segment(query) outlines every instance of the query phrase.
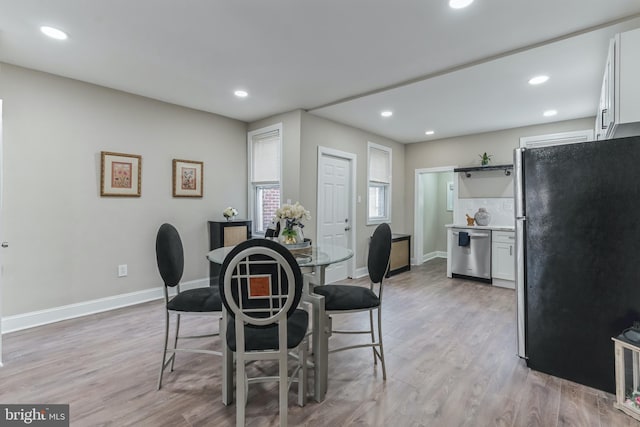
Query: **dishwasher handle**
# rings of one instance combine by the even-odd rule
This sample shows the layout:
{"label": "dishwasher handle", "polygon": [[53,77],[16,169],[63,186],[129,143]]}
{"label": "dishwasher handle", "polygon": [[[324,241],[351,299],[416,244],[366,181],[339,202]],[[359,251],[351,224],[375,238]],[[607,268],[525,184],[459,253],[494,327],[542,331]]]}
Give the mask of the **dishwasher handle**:
{"label": "dishwasher handle", "polygon": [[[490,234],[486,233],[468,233],[469,237],[490,237]],[[452,232],[453,235],[459,235],[459,232]]]}

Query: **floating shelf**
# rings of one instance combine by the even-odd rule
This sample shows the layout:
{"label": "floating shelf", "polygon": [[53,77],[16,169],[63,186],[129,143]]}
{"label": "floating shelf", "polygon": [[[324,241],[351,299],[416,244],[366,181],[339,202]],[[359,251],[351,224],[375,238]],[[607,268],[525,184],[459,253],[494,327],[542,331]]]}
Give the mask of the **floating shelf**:
{"label": "floating shelf", "polygon": [[510,176],[513,169],[513,165],[509,164],[507,165],[499,165],[477,166],[471,167],[455,168],[453,172],[464,172],[466,177],[470,177],[472,172],[483,172],[488,171],[503,170],[506,176]]}

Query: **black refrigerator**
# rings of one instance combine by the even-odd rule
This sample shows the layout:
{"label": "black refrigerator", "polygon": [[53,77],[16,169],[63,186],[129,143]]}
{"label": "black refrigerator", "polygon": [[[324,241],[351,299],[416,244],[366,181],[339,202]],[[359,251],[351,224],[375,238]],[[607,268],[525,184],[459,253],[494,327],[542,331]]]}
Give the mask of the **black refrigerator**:
{"label": "black refrigerator", "polygon": [[516,237],[516,284],[518,327],[518,354],[526,359],[529,368],[610,392],[615,392],[613,337],[640,319],[640,137],[626,138],[534,148],[518,148],[514,154]]}

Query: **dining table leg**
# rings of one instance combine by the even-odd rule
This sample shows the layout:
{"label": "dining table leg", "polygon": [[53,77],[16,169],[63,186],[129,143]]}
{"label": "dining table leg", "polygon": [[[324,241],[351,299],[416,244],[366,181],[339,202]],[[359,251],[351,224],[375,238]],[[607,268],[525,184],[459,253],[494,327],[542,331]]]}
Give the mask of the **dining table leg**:
{"label": "dining table leg", "polygon": [[324,271],[315,276],[311,274],[304,274],[305,288],[304,300],[311,304],[312,310],[312,348],[314,367],[314,399],[318,402],[322,402],[326,395],[328,379],[328,341],[330,334],[330,319],[325,312],[325,307],[324,296],[319,295],[312,292],[314,280],[315,281],[324,277]]}

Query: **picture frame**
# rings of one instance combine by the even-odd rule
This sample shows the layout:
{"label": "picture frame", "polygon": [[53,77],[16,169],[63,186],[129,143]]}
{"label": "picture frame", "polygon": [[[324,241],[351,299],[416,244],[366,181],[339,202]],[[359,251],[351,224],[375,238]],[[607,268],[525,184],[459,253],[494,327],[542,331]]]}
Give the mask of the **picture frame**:
{"label": "picture frame", "polygon": [[101,165],[100,196],[105,197],[141,197],[141,155],[101,151]]}
{"label": "picture frame", "polygon": [[173,159],[173,177],[172,181],[173,197],[192,197],[203,198],[203,162],[197,161],[178,159]]}
{"label": "picture frame", "polygon": [[446,210],[449,211],[453,211],[453,198],[454,194],[453,181],[450,181],[446,183],[447,206]]}

